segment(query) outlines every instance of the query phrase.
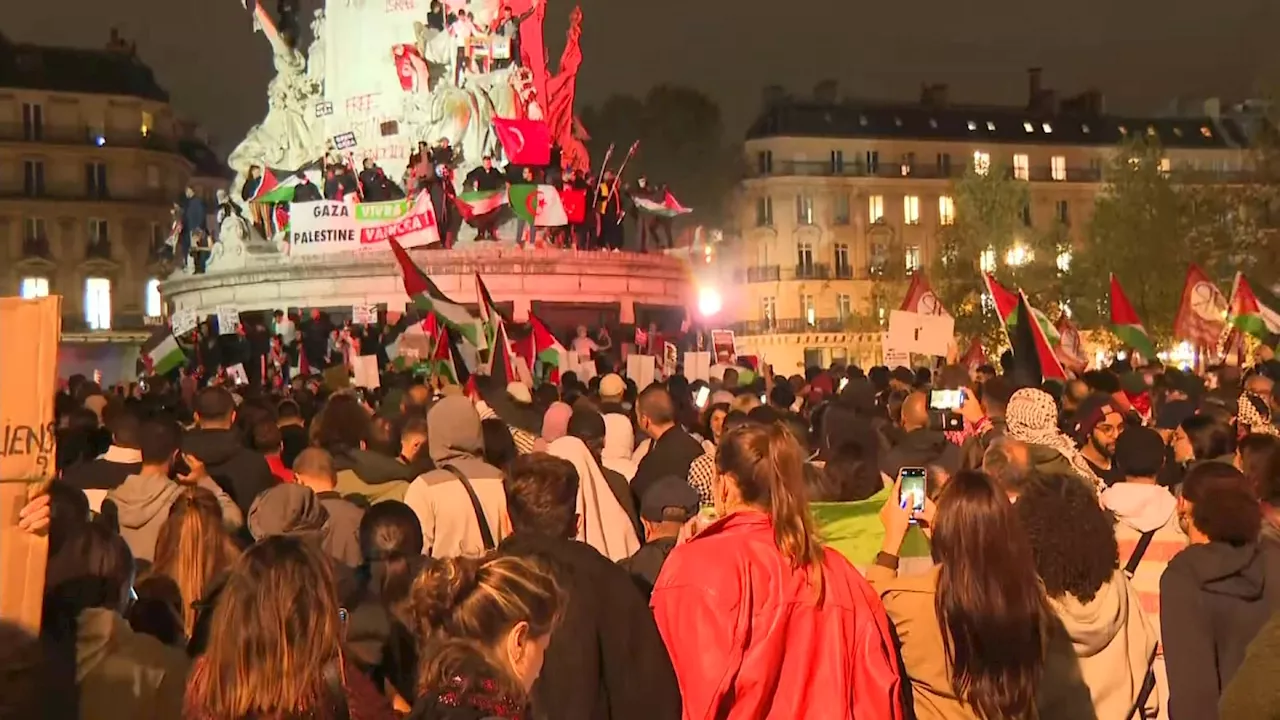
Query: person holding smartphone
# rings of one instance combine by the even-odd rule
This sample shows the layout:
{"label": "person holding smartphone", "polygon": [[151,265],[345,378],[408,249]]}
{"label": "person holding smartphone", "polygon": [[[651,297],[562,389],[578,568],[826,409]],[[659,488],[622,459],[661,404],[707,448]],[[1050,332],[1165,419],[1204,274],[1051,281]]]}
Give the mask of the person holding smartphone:
{"label": "person holding smartphone", "polygon": [[916,392],[908,396],[903,403],[900,423],[905,434],[891,449],[880,458],[881,468],[886,484],[893,481],[902,469],[908,467],[932,467],[947,476],[954,475],[960,468],[961,455],[959,446],[950,441],[942,431],[930,429],[928,393]]}

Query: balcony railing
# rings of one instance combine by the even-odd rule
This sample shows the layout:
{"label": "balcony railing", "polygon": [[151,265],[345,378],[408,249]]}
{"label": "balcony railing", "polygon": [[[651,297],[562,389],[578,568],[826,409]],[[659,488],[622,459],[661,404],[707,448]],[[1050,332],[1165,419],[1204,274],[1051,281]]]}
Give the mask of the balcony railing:
{"label": "balcony railing", "polygon": [[799,263],[794,266],[782,267],[776,265],[751,267],[735,270],[732,276],[734,282],[751,284],[758,283],[787,281],[826,280],[849,280],[858,279],[852,266],[846,265],[833,267],[827,263]]}
{"label": "balcony railing", "polygon": [[[799,161],[775,160],[766,170],[753,165],[751,177],[856,177],[894,179],[952,179],[962,177],[969,166],[959,158],[954,164],[943,166],[927,163],[899,163],[884,161],[869,167],[861,162],[848,162],[837,165],[827,161]],[[1031,166],[1024,172],[1007,167],[1003,170],[1007,176],[1035,182],[1096,183],[1105,182],[1105,168],[1091,166],[1085,167],[1070,166],[1056,169],[1052,166]],[[1244,183],[1263,179],[1256,170],[1244,170],[1175,168],[1169,174],[1175,181],[1187,183],[1208,183],[1217,182]]]}
{"label": "balcony railing", "polygon": [[786,334],[796,334],[816,332],[843,332],[846,328],[846,320],[835,317],[820,317],[811,321],[806,318],[783,318],[735,323],[730,326],[736,333],[744,335]]}
{"label": "balcony railing", "polygon": [[748,283],[773,282],[780,280],[781,273],[779,265],[771,265],[769,266],[759,266],[747,268],[745,272],[745,281]]}
{"label": "balcony railing", "polygon": [[83,186],[46,186],[39,188],[26,188],[22,186],[0,187],[0,200],[17,199],[35,201],[69,201],[92,202],[160,204],[167,205],[177,201],[177,197],[172,193],[161,190],[150,189],[127,191],[104,191],[96,188],[91,191]]}
{"label": "balcony railing", "polygon": [[[141,313],[133,313],[113,312],[111,319],[111,331],[142,331],[150,328],[146,316]],[[92,329],[84,315],[68,313],[63,315],[61,328],[63,333],[107,332]]]}
{"label": "balcony railing", "polygon": [[10,142],[52,145],[98,147],[119,147],[172,152],[177,152],[177,143],[171,138],[164,137],[155,132],[143,136],[140,130],[133,132],[110,131],[104,132],[86,125],[42,125],[37,128],[18,123],[0,124],[0,142]]}
{"label": "balcony railing", "polygon": [[795,278],[803,280],[826,280],[831,278],[831,271],[830,266],[824,263],[803,263],[797,265],[795,269]]}

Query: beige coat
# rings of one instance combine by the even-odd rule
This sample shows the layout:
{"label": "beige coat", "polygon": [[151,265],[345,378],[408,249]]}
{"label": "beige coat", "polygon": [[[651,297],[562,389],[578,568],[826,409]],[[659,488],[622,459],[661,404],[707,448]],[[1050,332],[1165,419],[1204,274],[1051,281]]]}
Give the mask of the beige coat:
{"label": "beige coat", "polygon": [[[871,566],[865,576],[879,594],[898,637],[901,656],[911,687],[915,720],[979,720],[975,711],[957,695],[951,681],[951,668],[944,651],[942,631],[936,612],[936,590],[940,569],[937,565],[926,574],[899,578],[895,572],[879,566]],[[1040,720],[1091,720],[1094,716],[1089,692],[1080,675],[1079,667],[1065,634],[1051,631],[1045,678],[1042,682],[1037,702]]]}

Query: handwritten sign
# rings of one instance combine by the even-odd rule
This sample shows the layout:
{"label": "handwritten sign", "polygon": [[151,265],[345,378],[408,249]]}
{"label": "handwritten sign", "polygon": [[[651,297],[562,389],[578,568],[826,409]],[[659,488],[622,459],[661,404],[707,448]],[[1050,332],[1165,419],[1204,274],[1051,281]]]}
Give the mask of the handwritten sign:
{"label": "handwritten sign", "polygon": [[368,249],[386,249],[387,238],[394,235],[403,247],[418,247],[440,242],[434,209],[429,194],[422,191],[414,201],[398,201],[354,204],[336,201],[320,201],[291,204],[289,241],[291,254],[321,254]]}
{"label": "handwritten sign", "polygon": [[245,368],[242,363],[237,363],[226,368],[227,377],[237,386],[249,384],[249,379]]}
{"label": "handwritten sign", "polygon": [[882,364],[891,369],[898,367],[911,367],[910,354],[908,350],[896,348],[891,345],[890,336],[888,332],[882,332],[882,349],[883,359]]}
{"label": "handwritten sign", "polygon": [[954,338],[954,319],[944,315],[931,315],[895,310],[890,313],[888,332],[888,346],[897,350],[929,355],[945,357]]}
{"label": "handwritten sign", "polygon": [[678,364],[678,349],[675,344],[668,342],[664,342],[663,367],[663,376],[669,378],[675,375]]}
{"label": "handwritten sign", "polygon": [[233,335],[238,333],[241,326],[239,312],[235,306],[219,305],[216,309],[216,316],[220,335]]}
{"label": "handwritten sign", "polygon": [[196,311],[192,309],[175,310],[170,319],[171,332],[176,336],[181,336],[191,332],[195,329],[198,323],[198,317]]}
{"label": "handwritten sign", "polygon": [[48,548],[47,537],[34,536],[17,527],[19,511],[33,497],[42,492],[56,471],[56,430],[53,405],[57,387],[57,360],[61,313],[61,297],[53,296],[31,300],[0,298],[0,324],[10,336],[23,338],[0,354],[0,619],[15,623],[34,636],[39,632]]}
{"label": "handwritten sign", "polygon": [[373,325],[377,323],[378,305],[356,304],[352,306],[352,323],[358,325]]}
{"label": "handwritten sign", "polygon": [[329,116],[334,113],[334,104],[330,101],[321,101],[316,103],[314,107],[315,117],[319,118]]}
{"label": "handwritten sign", "polygon": [[357,388],[375,389],[380,387],[380,379],[376,355],[360,355],[352,358],[353,383]]}
{"label": "handwritten sign", "polygon": [[684,374],[687,379],[691,381],[701,380],[705,382],[709,382],[711,378],[711,353],[703,351],[704,352],[685,352],[683,356],[684,360]]}
{"label": "handwritten sign", "polygon": [[334,147],[338,150],[347,150],[357,146],[357,140],[354,132],[349,131],[333,136]]}

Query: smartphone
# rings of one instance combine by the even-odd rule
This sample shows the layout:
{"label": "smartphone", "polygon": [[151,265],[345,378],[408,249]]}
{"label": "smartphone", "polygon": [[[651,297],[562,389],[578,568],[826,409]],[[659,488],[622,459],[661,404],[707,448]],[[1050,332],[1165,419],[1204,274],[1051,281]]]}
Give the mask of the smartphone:
{"label": "smartphone", "polygon": [[900,482],[900,494],[899,498],[900,506],[907,509],[913,513],[923,511],[926,497],[926,469],[922,467],[902,467],[899,472],[898,478]]}
{"label": "smartphone", "polygon": [[847,386],[850,378],[846,377],[841,379],[836,392],[843,392]]}
{"label": "smartphone", "polygon": [[956,389],[954,390],[931,390],[929,393],[929,408],[936,410],[958,410],[963,406],[966,398],[964,389]]}
{"label": "smartphone", "polygon": [[695,395],[695,403],[697,407],[704,408],[709,400],[710,392],[710,388],[707,386],[702,386]]}
{"label": "smartphone", "polygon": [[762,405],[767,405],[768,403],[767,394],[763,393],[759,396],[760,401]]}

